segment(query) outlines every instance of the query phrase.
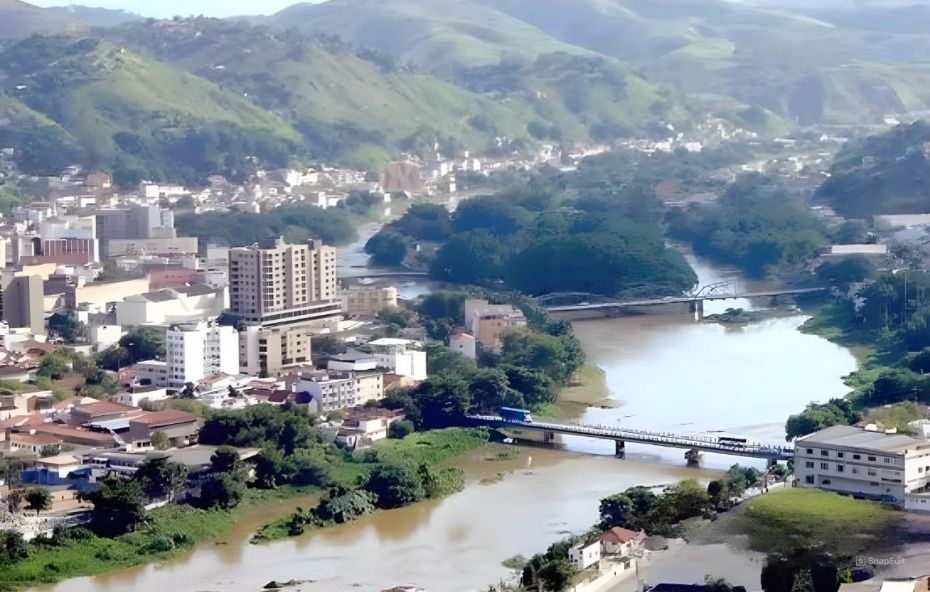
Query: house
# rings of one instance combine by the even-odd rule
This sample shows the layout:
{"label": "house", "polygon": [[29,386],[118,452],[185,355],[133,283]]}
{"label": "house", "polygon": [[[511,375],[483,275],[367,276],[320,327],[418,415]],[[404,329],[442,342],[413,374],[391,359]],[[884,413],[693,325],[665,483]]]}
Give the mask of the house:
{"label": "house", "polygon": [[476,347],[477,342],[474,336],[465,332],[458,331],[452,334],[449,339],[449,347],[453,351],[470,359],[476,359],[477,354]]}
{"label": "house", "polygon": [[401,410],[392,410],[380,408],[355,407],[349,410],[336,436],[336,444],[352,449],[356,449],[371,445],[373,442],[387,438],[390,424],[404,418]]}
{"label": "house", "polygon": [[606,556],[610,555],[624,557],[630,555],[641,548],[647,536],[644,531],[634,531],[619,527],[614,527],[601,534],[597,539],[601,545],[601,551],[602,555]]}
{"label": "house", "polygon": [[17,433],[11,433],[8,439],[9,452],[17,452],[17,451],[30,453],[37,456],[49,451],[53,454],[58,454],[62,440],[55,436],[43,434]]}
{"label": "house", "polygon": [[465,324],[475,338],[483,347],[494,350],[501,348],[503,335],[509,331],[527,326],[527,321],[523,313],[511,305],[507,304],[490,304],[487,300],[475,299],[467,299],[464,304],[464,316]]}
{"label": "house", "polygon": [[144,449],[152,447],[151,439],[157,434],[165,434],[172,447],[186,446],[194,441],[202,426],[203,421],[200,417],[180,410],[168,409],[165,410],[145,413],[129,421],[129,431],[126,439],[134,449]]}
{"label": "house", "polygon": [[110,400],[115,403],[127,406],[138,407],[143,400],[156,401],[167,399],[168,397],[167,389],[163,387],[149,386],[136,386],[110,397]]}
{"label": "house", "polygon": [[427,376],[427,361],[426,352],[416,348],[413,341],[395,338],[382,338],[370,342],[368,345],[372,347],[378,367],[386,369],[395,374],[412,378],[416,380],[425,380]]}
{"label": "house", "polygon": [[596,538],[586,542],[577,543],[569,548],[568,554],[568,558],[577,571],[582,571],[598,563],[601,559],[601,543]]}
{"label": "house", "polygon": [[131,368],[136,381],[144,385],[151,385],[159,387],[167,387],[169,380],[169,372],[167,362],[155,360],[140,361]]}

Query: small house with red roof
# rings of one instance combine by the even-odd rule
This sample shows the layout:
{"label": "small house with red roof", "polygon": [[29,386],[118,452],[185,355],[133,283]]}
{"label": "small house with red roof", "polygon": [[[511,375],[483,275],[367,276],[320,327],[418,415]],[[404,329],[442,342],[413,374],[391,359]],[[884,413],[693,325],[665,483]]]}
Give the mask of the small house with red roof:
{"label": "small house with red roof", "polygon": [[615,526],[601,534],[596,540],[601,543],[601,551],[602,555],[607,556],[613,555],[622,557],[630,555],[641,548],[647,536],[644,531],[634,531],[620,527]]}

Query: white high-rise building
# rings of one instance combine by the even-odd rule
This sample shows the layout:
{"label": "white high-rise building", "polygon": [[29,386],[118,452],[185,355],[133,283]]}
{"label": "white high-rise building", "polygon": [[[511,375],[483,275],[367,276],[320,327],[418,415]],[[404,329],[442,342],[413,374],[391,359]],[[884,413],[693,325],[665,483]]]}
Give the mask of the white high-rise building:
{"label": "white high-rise building", "polygon": [[168,330],[166,338],[166,355],[168,370],[168,388],[181,389],[187,383],[197,383],[207,377],[220,373],[235,375],[239,374],[239,336],[234,327],[229,326],[211,325],[205,322],[173,326]]}

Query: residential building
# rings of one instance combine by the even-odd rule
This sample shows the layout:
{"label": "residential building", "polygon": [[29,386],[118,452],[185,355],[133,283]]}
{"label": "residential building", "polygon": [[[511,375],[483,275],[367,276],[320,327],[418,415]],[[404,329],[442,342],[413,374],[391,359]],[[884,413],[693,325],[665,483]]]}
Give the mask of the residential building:
{"label": "residential building", "polygon": [[904,434],[879,431],[872,426],[866,428],[851,426],[832,426],[796,440],[794,464],[797,483],[801,486],[818,488],[886,501],[901,506],[930,511],[930,496],[926,495],[930,478],[930,442]]}
{"label": "residential building", "polygon": [[181,389],[188,383],[197,383],[207,377],[220,373],[234,375],[239,374],[239,336],[234,327],[210,324],[205,322],[173,326],[168,330],[165,343],[168,372],[168,388]]}
{"label": "residential building", "polygon": [[354,372],[373,370],[379,365],[375,355],[355,350],[349,350],[343,354],[332,355],[327,362],[327,369],[334,371],[356,371]]}
{"label": "residential building", "polygon": [[294,389],[296,393],[307,393],[311,395],[313,401],[314,411],[324,413],[362,405],[369,401],[383,399],[383,374],[377,370],[366,372],[342,372],[324,371],[302,376],[295,385]]}
{"label": "residential building", "polygon": [[136,363],[132,368],[137,382],[143,385],[150,385],[158,387],[167,387],[169,380],[169,371],[167,362],[155,360],[149,360]]}
{"label": "residential building", "polygon": [[470,359],[476,359],[477,355],[476,338],[470,334],[463,332],[454,332],[449,339],[449,346],[453,351]]}
{"label": "residential building", "polygon": [[600,535],[596,539],[601,545],[601,552],[602,556],[613,556],[626,557],[631,555],[640,549],[645,542],[646,536],[644,531],[634,531],[620,527],[613,527]]}
{"label": "residential building", "polygon": [[392,286],[375,287],[371,286],[352,286],[341,292],[343,310],[348,314],[371,315],[376,314],[385,309],[397,307],[397,289]]}
{"label": "residential building", "polygon": [[336,273],[336,250],[315,239],[299,245],[286,244],[282,237],[246,247],[230,249],[229,257],[230,311],[244,321],[269,326],[299,323],[331,318],[341,314]]}
{"label": "residential building", "polygon": [[243,372],[256,376],[276,376],[285,371],[286,367],[309,362],[311,358],[311,341],[314,328],[308,324],[265,326],[257,325],[247,325],[239,334],[240,367]]}
{"label": "residential building", "polygon": [[167,388],[163,387],[149,386],[137,386],[109,397],[112,402],[133,407],[138,407],[143,400],[154,401],[164,400],[168,398],[168,393]]}
{"label": "residential building", "polygon": [[4,274],[3,280],[2,298],[0,298],[0,317],[12,328],[27,328],[35,335],[45,335],[44,301],[43,280],[39,275],[15,275],[11,277]]}
{"label": "residential building", "polygon": [[507,304],[490,304],[487,300],[473,299],[467,299],[464,304],[464,318],[466,327],[482,346],[489,349],[496,350],[502,346],[502,337],[506,332],[526,326],[527,322],[523,313],[511,305]]}
{"label": "residential building", "polygon": [[166,289],[127,297],[116,304],[116,322],[122,326],[161,325],[176,323],[189,323],[214,319],[222,313],[227,303],[227,287],[218,288],[201,284],[177,289]]}
{"label": "residential building", "polygon": [[378,367],[386,369],[395,374],[402,376],[407,376],[416,380],[425,380],[427,376],[427,363],[426,352],[415,348],[415,342],[409,340],[393,338],[383,338],[372,341],[368,344],[373,349]]}
{"label": "residential building", "polygon": [[20,452],[26,452],[38,456],[50,450],[52,454],[58,454],[62,440],[54,436],[44,434],[12,433],[8,439],[9,450],[11,453]]}
{"label": "residential building", "polygon": [[402,412],[398,410],[392,410],[381,408],[353,407],[348,412],[336,436],[336,444],[352,449],[356,449],[366,447],[379,440],[387,438],[390,424],[403,418]]}
{"label": "residential building", "polygon": [[162,237],[158,238],[143,238],[111,239],[108,243],[108,256],[113,257],[147,255],[166,255],[189,254],[198,252],[198,241],[196,237]]}
{"label": "residential building", "polygon": [[595,539],[585,542],[577,543],[569,548],[568,554],[568,558],[577,571],[582,571],[598,563],[601,558],[601,545],[599,541]]}

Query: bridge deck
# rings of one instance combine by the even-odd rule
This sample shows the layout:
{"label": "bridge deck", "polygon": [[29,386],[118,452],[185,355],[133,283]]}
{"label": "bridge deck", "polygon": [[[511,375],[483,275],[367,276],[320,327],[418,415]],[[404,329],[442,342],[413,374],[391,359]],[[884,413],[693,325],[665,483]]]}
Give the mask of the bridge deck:
{"label": "bridge deck", "polygon": [[794,458],[794,447],[753,443],[742,445],[722,443],[718,436],[702,435],[689,435],[624,428],[618,428],[603,426],[591,426],[538,422],[525,422],[506,420],[498,416],[471,415],[468,419],[478,424],[500,427],[522,428],[619,441],[698,450],[748,457],[788,461]]}
{"label": "bridge deck", "polygon": [[616,308],[646,306],[652,306],[664,304],[682,304],[700,301],[713,300],[747,299],[808,294],[825,291],[827,288],[805,288],[802,289],[762,291],[737,294],[717,295],[712,294],[704,296],[692,297],[688,296],[618,302],[610,302],[586,304],[553,306],[546,306],[547,310],[551,312],[587,310],[592,310],[604,308]]}

